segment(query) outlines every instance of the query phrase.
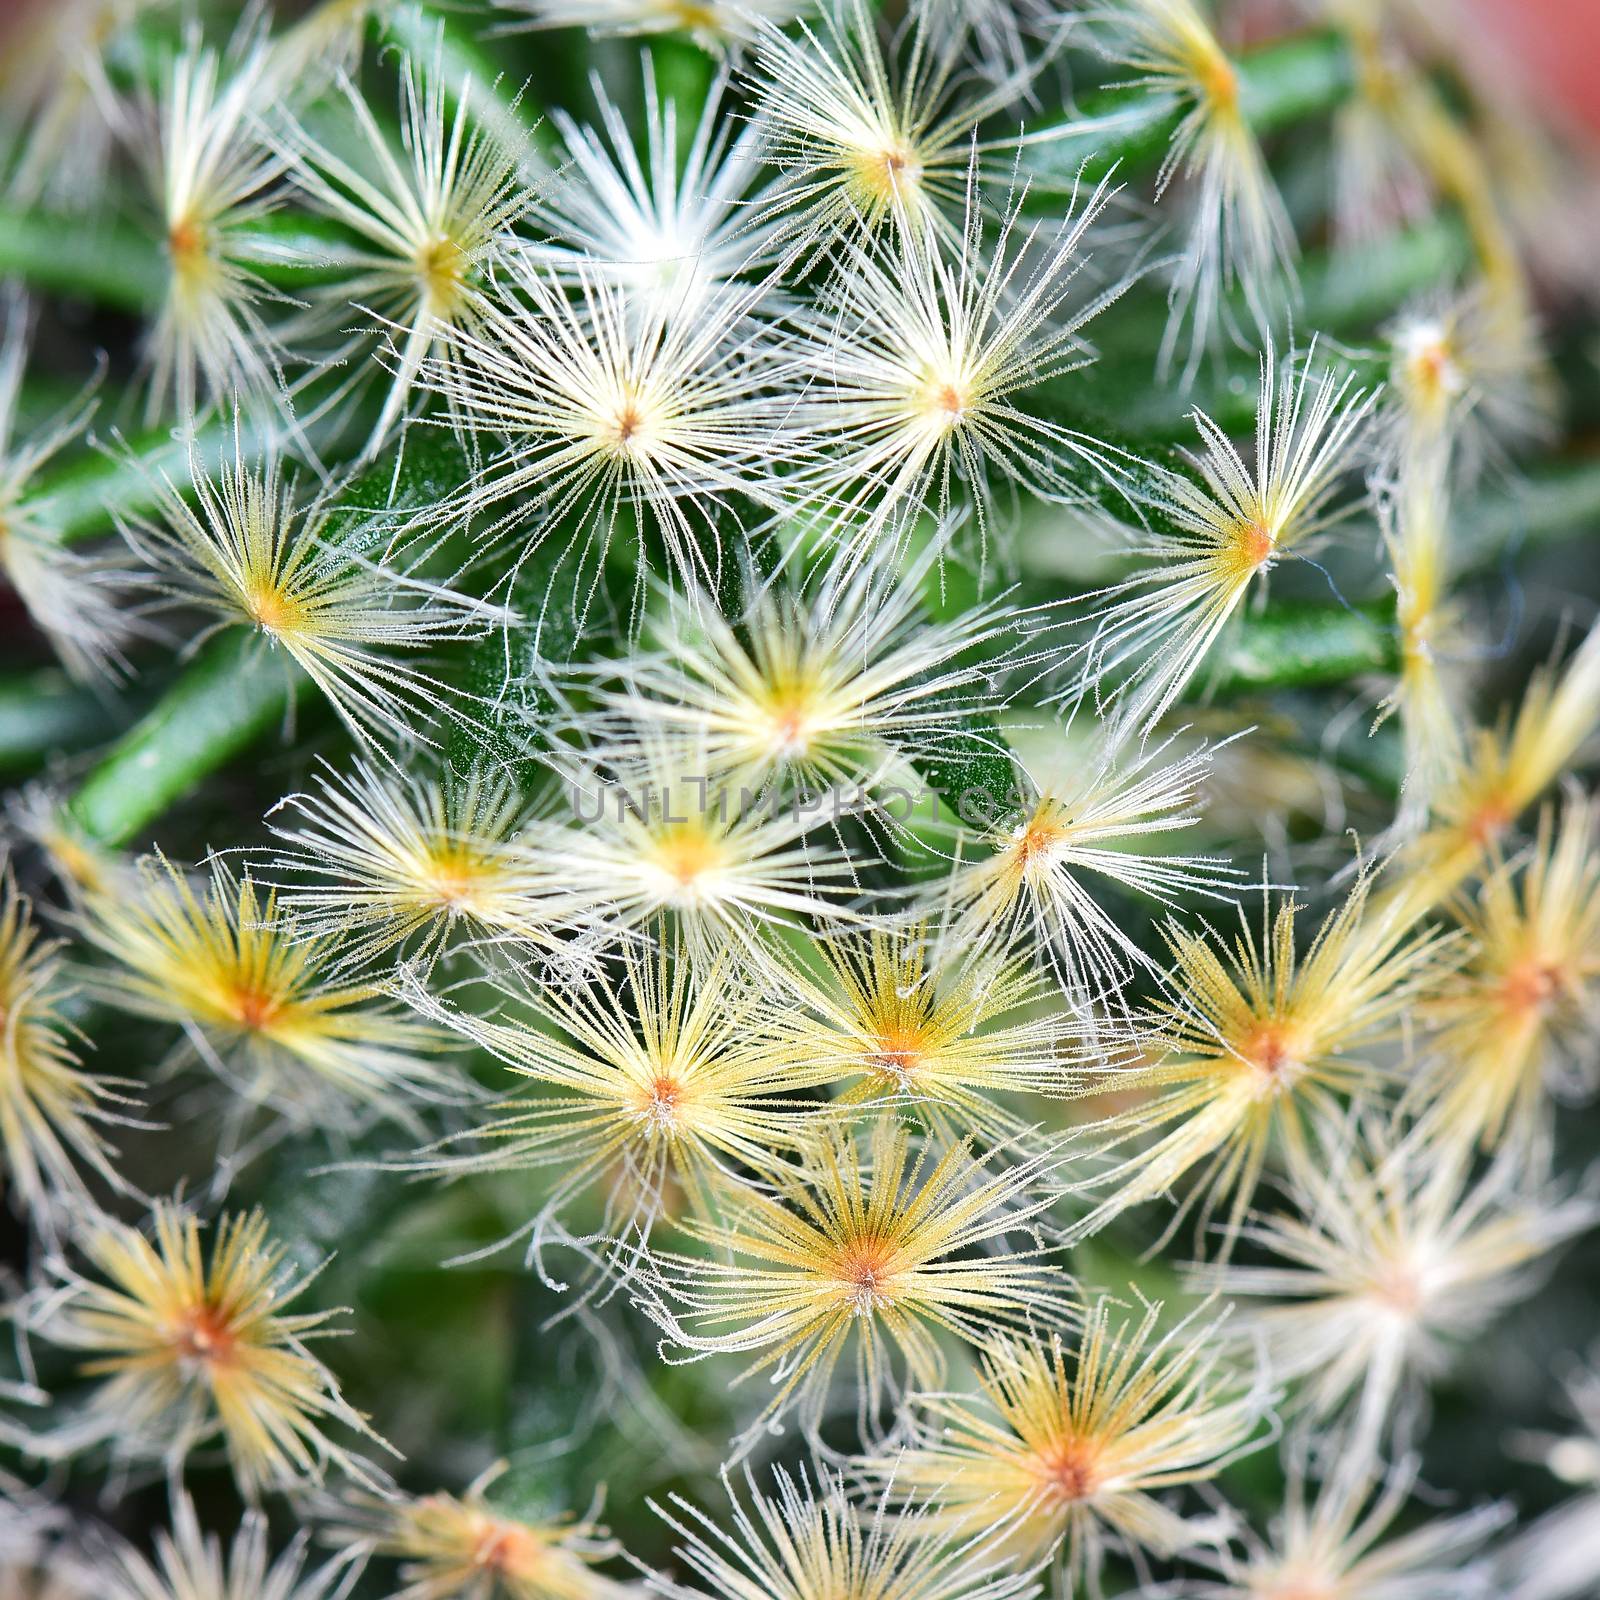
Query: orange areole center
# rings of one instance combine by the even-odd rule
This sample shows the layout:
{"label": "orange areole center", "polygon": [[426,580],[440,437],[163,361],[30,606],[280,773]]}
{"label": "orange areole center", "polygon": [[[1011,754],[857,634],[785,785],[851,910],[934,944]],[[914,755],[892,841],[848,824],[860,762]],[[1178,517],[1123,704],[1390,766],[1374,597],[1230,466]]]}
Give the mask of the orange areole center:
{"label": "orange areole center", "polygon": [[473,1565],[480,1570],[513,1578],[532,1578],[543,1564],[544,1545],[530,1530],[506,1523],[491,1522],[480,1537],[472,1557]]}
{"label": "orange areole center", "polygon": [[907,1026],[887,1028],[881,1032],[871,1053],[870,1062],[874,1071],[904,1084],[923,1060],[924,1056],[923,1041],[919,1031]]}
{"label": "orange areole center", "polygon": [[688,828],[673,832],[662,839],[656,853],[656,861],[662,871],[684,889],[692,887],[696,882],[721,864],[721,854],[715,842],[700,829]]}
{"label": "orange areole center", "polygon": [[880,1241],[861,1241],[845,1252],[840,1262],[839,1275],[846,1286],[848,1303],[855,1314],[863,1317],[892,1304],[892,1297],[887,1290],[893,1276],[890,1252]]}
{"label": "orange areole center", "polygon": [[1295,1030],[1280,1021],[1268,1020],[1258,1024],[1239,1042],[1239,1055],[1260,1076],[1260,1087],[1263,1093],[1279,1093],[1292,1086],[1292,1081],[1303,1065],[1304,1042]]}
{"label": "orange areole center", "polygon": [[168,249],[174,261],[180,268],[192,262],[206,251],[207,237],[203,226],[197,219],[187,218],[174,223],[168,234]]}
{"label": "orange areole center", "polygon": [[1051,1449],[1041,1460],[1042,1474],[1046,1491],[1053,1497],[1063,1502],[1076,1503],[1089,1499],[1099,1486],[1100,1475],[1092,1446],[1086,1440],[1068,1439]]}
{"label": "orange areole center", "polygon": [[1237,547],[1241,558],[1246,565],[1252,568],[1258,568],[1270,561],[1276,551],[1276,543],[1274,533],[1264,518],[1258,516],[1240,525],[1236,532]]}
{"label": "orange areole center", "polygon": [[233,1009],[238,1025],[247,1031],[260,1032],[272,1025],[281,1013],[281,1003],[277,996],[257,989],[241,987],[233,995]]}
{"label": "orange areole center", "polygon": [[1557,963],[1535,956],[1515,964],[1506,973],[1499,988],[1499,999],[1506,1012],[1517,1016],[1540,1013],[1555,999],[1564,986],[1562,968]]}
{"label": "orange areole center", "polygon": [[173,1333],[173,1342],[178,1353],[183,1358],[215,1367],[230,1363],[234,1357],[237,1341],[228,1320],[217,1308],[210,1305],[201,1305],[185,1312]]}

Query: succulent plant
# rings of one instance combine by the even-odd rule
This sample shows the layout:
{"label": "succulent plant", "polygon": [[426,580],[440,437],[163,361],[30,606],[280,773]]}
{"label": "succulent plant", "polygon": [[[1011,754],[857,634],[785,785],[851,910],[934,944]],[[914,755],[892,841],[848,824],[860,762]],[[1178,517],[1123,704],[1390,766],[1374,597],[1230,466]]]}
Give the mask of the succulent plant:
{"label": "succulent plant", "polygon": [[1198,0],[591,0],[64,1],[18,9],[0,40],[0,570],[16,599],[0,665],[0,1164],[12,1213],[0,1389],[0,1594],[126,1600],[1023,1600],[1038,1593],[1318,1600],[1579,1600],[1600,1593],[1594,1406],[1600,842],[1586,785],[1600,727],[1596,319],[1584,152],[1451,7],[1345,0],[1266,8]]}

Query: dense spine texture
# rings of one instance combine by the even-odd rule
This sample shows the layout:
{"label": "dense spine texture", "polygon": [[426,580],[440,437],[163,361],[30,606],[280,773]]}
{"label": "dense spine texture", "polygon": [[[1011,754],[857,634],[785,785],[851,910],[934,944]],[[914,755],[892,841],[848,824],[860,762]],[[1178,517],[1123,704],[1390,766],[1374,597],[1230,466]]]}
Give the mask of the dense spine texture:
{"label": "dense spine texture", "polygon": [[13,1228],[0,1267],[0,1594],[8,1600],[1158,1600],[1593,1600],[1600,1595],[1600,1120],[1600,828],[1588,781],[1600,722],[1594,172],[1455,5],[1414,0],[586,0],[56,0],[0,20],[0,850],[0,1171]]}

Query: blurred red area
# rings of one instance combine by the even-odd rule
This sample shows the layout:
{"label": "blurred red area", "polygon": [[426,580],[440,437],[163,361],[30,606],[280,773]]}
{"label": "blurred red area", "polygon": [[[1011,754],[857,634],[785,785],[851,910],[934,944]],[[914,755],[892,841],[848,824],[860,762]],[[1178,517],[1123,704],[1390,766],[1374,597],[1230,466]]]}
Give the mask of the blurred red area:
{"label": "blurred red area", "polygon": [[0,0],[0,39],[4,39],[11,29],[44,10],[43,0]]}
{"label": "blurred red area", "polygon": [[1481,35],[1474,43],[1489,63],[1501,51],[1524,89],[1549,98],[1554,113],[1581,122],[1592,131],[1600,132],[1600,0],[1455,0],[1466,16],[1476,23]]}

